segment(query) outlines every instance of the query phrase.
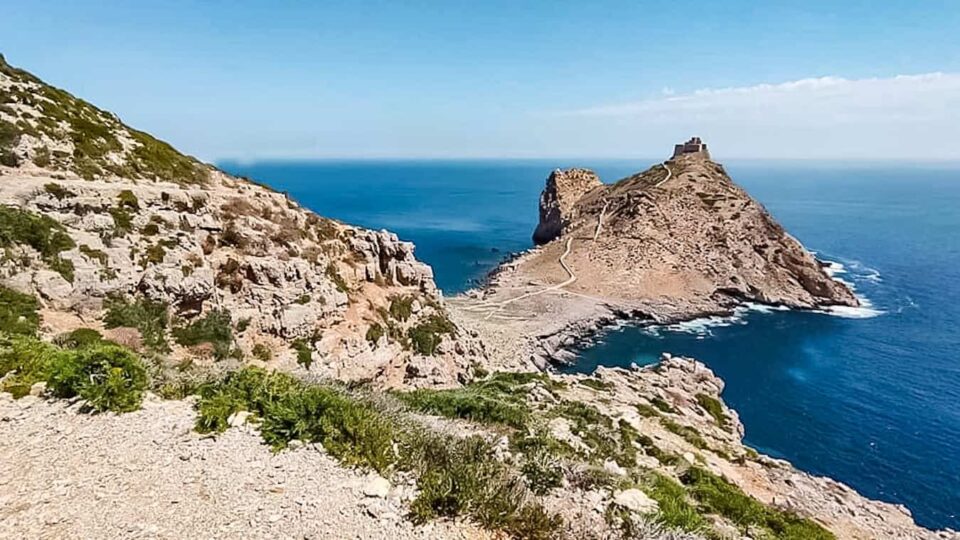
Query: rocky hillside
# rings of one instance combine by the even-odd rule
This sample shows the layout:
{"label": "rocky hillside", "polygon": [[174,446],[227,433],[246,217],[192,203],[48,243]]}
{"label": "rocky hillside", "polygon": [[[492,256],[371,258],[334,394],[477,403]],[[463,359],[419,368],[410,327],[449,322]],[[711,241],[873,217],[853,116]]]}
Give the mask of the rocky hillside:
{"label": "rocky hillside", "polygon": [[0,274],[0,285],[39,297],[44,309],[44,331],[51,336],[84,327],[106,330],[111,337],[140,350],[168,358],[170,364],[227,365],[250,362],[349,380],[373,380],[388,385],[449,385],[466,378],[483,353],[477,341],[448,320],[430,268],[414,258],[413,245],[388,232],[364,230],[315,215],[283,194],[248,180],[232,177],[124,124],[117,118],[0,60]]}
{"label": "rocky hillside", "polygon": [[830,278],[812,254],[782,228],[763,207],[732,181],[720,164],[710,161],[705,153],[683,154],[652,168],[609,185],[602,184],[594,173],[581,169],[553,172],[541,197],[540,222],[533,237],[539,244],[548,244],[539,255],[525,260],[525,266],[538,275],[564,279],[556,263],[566,243],[550,241],[572,239],[570,254],[564,259],[578,279],[570,289],[585,294],[660,307],[649,310],[651,315],[678,318],[723,310],[743,300],[801,308],[814,308],[832,305],[856,306],[858,301],[846,286]]}

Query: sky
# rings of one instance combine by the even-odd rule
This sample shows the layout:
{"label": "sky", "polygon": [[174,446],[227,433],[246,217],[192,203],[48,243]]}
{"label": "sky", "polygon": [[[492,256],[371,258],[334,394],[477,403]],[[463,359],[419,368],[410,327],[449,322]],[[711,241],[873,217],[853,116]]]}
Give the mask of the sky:
{"label": "sky", "polygon": [[679,1],[485,1],[433,0],[322,2],[214,0],[7,2],[0,18],[0,52],[10,61],[202,159],[541,157],[649,157],[667,155],[675,143],[697,134],[708,142],[715,158],[868,159],[960,160],[960,0]]}

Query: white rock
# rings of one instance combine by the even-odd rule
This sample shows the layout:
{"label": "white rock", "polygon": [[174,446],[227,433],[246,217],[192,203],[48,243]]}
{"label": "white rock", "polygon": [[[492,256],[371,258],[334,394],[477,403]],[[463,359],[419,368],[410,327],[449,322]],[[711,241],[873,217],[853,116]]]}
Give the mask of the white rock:
{"label": "white rock", "polygon": [[388,480],[378,475],[372,474],[366,483],[363,487],[363,494],[369,497],[374,497],[385,498],[389,493],[391,485]]}
{"label": "white rock", "polygon": [[247,411],[238,411],[228,417],[228,424],[232,427],[239,427],[243,426],[251,415],[251,413]]}
{"label": "white rock", "polygon": [[695,463],[695,457],[693,453],[689,452],[684,452],[682,456],[688,463],[693,464]]}
{"label": "white rock", "polygon": [[624,468],[614,461],[610,460],[604,461],[603,468],[604,470],[614,475],[623,476],[627,474],[627,472]]}
{"label": "white rock", "polygon": [[615,494],[614,503],[630,511],[642,514],[648,514],[657,512],[659,507],[657,502],[646,495],[643,491],[634,488],[622,491]]}
{"label": "white rock", "polygon": [[46,388],[47,384],[44,380],[31,385],[29,393],[31,396],[40,397],[46,392]]}

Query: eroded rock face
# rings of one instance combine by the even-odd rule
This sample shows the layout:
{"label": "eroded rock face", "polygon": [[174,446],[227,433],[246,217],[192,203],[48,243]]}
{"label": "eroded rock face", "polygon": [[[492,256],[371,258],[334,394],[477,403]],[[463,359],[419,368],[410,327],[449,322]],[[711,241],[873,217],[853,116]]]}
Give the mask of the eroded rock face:
{"label": "eroded rock face", "polygon": [[[72,326],[101,323],[105,298],[115,295],[165,303],[176,324],[186,324],[215,310],[229,314],[236,348],[250,356],[256,346],[274,367],[299,369],[289,345],[296,339],[307,343],[324,375],[399,385],[454,384],[468,376],[483,349],[468,332],[445,331],[442,336],[419,336],[437,346],[415,348],[408,334],[427,324],[427,317],[446,319],[445,307],[429,266],[415,259],[413,243],[401,241],[394,233],[358,228],[316,215],[284,195],[252,181],[228,175],[127,126],[115,116],[6,64],[0,55],[0,121],[10,136],[0,141],[0,206],[11,207],[23,223],[39,223],[67,239],[57,244],[56,253],[43,253],[36,234],[14,239],[0,251],[0,284],[37,296],[50,315],[69,315],[47,325],[51,332],[70,331]],[[401,298],[413,311],[399,318],[390,316],[390,305]],[[172,355],[187,360],[203,347],[186,350],[175,346]]]}
{"label": "eroded rock face", "polygon": [[[553,172],[541,197],[541,220],[534,237],[541,243],[562,236],[573,236],[572,251],[566,260],[578,277],[570,290],[611,299],[679,305],[677,316],[721,311],[742,299],[806,309],[830,305],[858,306],[858,301],[847,286],[831,278],[808,250],[782,228],[764,208],[731,180],[722,167],[701,153],[683,155],[611,185],[601,185],[595,175],[581,169]],[[525,263],[534,273],[556,263],[558,246]],[[592,240],[602,215],[603,226],[596,240]]]}
{"label": "eroded rock face", "polygon": [[564,170],[555,170],[547,179],[546,186],[541,195],[539,209],[539,223],[533,235],[534,243],[543,244],[555,239],[573,220],[576,216],[576,203],[587,193],[603,184],[594,172],[586,169],[576,168]]}

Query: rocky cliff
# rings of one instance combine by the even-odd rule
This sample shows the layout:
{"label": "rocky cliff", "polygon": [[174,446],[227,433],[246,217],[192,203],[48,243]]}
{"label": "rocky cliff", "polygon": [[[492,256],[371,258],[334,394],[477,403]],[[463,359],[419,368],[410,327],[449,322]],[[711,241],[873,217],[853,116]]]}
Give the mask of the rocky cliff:
{"label": "rocky cliff", "polygon": [[[482,353],[478,342],[449,323],[429,267],[415,259],[413,245],[386,231],[371,231],[318,216],[281,193],[245,179],[236,178],[182,154],[166,144],[123,124],[118,118],[0,61],[0,244],[4,250],[0,265],[0,284],[40,297],[46,312],[46,331],[52,335],[87,326],[123,334],[137,346],[168,354],[176,362],[252,361],[351,380],[376,380],[390,385],[453,384],[467,375]],[[154,304],[166,312],[149,322],[120,315]],[[144,336],[152,325],[160,334]],[[213,336],[196,337],[201,328]]]}

